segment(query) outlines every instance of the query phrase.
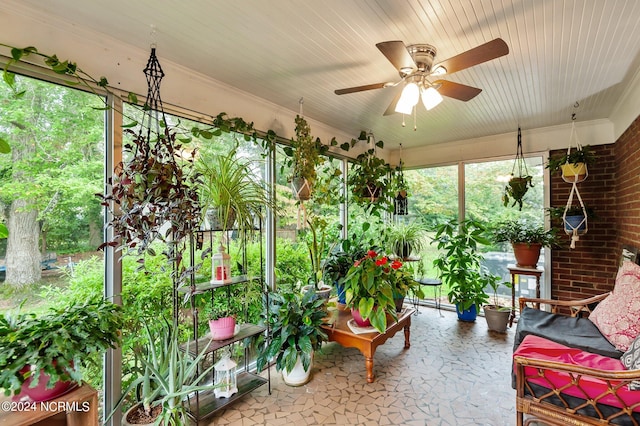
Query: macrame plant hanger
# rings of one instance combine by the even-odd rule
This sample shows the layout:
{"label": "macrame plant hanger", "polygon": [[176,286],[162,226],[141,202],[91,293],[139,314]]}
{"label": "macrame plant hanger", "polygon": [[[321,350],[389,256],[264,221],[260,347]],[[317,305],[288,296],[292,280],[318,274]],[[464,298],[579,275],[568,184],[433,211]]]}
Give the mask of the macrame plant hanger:
{"label": "macrame plant hanger", "polygon": [[[297,197],[295,197],[299,200],[298,204],[297,219],[297,229],[302,229],[307,227],[307,213],[306,208],[304,204],[304,200],[300,196],[300,192],[307,189],[309,187],[305,185],[300,187],[297,191]],[[299,113],[300,117],[304,117],[303,110],[303,106],[304,100],[302,96],[299,101]]]}
{"label": "macrame plant hanger", "polygon": [[403,171],[402,150],[402,144],[400,144],[400,148],[398,172],[398,192],[394,199],[394,215],[408,215],[408,195],[405,187],[405,183]]}
{"label": "macrame plant hanger", "polygon": [[[588,172],[585,170],[585,175],[573,175],[573,179],[567,178],[563,172],[563,179],[567,182],[572,184],[572,188],[562,217],[565,231],[571,238],[570,248],[575,249],[575,242],[579,240],[579,236],[587,233],[588,230],[587,215],[586,209],[576,184],[585,180]],[[573,199],[575,195],[582,209],[582,220],[578,223],[572,223],[567,220],[567,214],[569,210],[573,205]],[[576,132],[575,131],[575,124],[576,114],[573,112],[571,131],[567,153],[567,158],[571,152],[572,141],[575,135],[576,143],[576,147],[580,148],[579,140]],[[566,165],[569,164],[568,159]]]}

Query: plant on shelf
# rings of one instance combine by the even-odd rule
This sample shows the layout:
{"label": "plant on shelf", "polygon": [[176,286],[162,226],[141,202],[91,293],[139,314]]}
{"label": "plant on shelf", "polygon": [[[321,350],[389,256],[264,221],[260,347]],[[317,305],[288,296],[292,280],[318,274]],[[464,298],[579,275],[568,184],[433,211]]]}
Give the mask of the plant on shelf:
{"label": "plant on shelf", "polygon": [[[390,211],[393,207],[389,199],[391,192],[389,175],[391,171],[390,165],[383,159],[376,156],[376,147],[380,148],[384,147],[384,141],[377,141],[368,149],[356,157],[355,163],[350,172],[348,178],[348,183],[355,197],[355,201],[362,205],[373,203],[381,206],[383,210]],[[367,139],[366,133],[363,139]],[[359,139],[363,138],[362,134]]]}
{"label": "plant on shelf", "polygon": [[346,296],[346,306],[350,308],[355,321],[359,326],[366,326],[370,325],[377,329],[380,333],[384,333],[387,327],[387,315],[397,321],[397,316],[394,298],[394,292],[397,282],[405,279],[404,271],[399,271],[403,264],[398,260],[391,260],[386,256],[380,255],[374,250],[369,250],[363,258],[357,260],[349,270],[344,280],[344,284]]}
{"label": "plant on shelf", "polygon": [[119,330],[123,327],[122,308],[110,302],[101,300],[81,303],[59,309],[52,308],[46,313],[39,315],[32,313],[8,313],[0,317],[0,388],[4,389],[5,395],[27,395],[34,401],[50,399],[57,396],[54,392],[63,393],[74,383],[81,384],[82,380],[81,366],[90,360],[89,354],[105,351],[118,345],[120,341]]}
{"label": "plant on shelf", "polygon": [[256,218],[264,219],[265,208],[275,209],[275,203],[268,191],[255,177],[255,170],[250,163],[237,157],[238,144],[233,149],[223,154],[202,154],[196,162],[196,169],[201,175],[202,184],[199,188],[202,204],[206,209],[210,229],[217,230],[230,230],[236,222],[238,229],[246,230],[252,229]]}
{"label": "plant on shelf", "polygon": [[[184,398],[194,392],[214,389],[212,385],[206,385],[202,384],[213,369],[213,364],[205,368],[199,368],[207,353],[209,345],[205,344],[200,353],[194,355],[180,347],[178,327],[162,319],[160,329],[155,333],[151,331],[148,322],[144,323],[146,342],[135,350],[142,365],[142,372],[129,386],[122,394],[109,418],[119,409],[131,393],[135,392],[137,402],[128,409],[123,418],[123,425],[125,420],[130,424],[153,424],[176,425],[189,424],[187,408],[184,404]],[[188,341],[185,347],[189,348],[193,347]]]}
{"label": "plant on shelf", "polygon": [[498,296],[498,290],[501,284],[511,289],[512,284],[506,281],[501,282],[501,277],[496,275],[487,275],[487,284],[493,290],[492,303],[490,304],[485,304],[483,307],[488,328],[497,332],[505,332],[512,312],[512,307],[502,305]]}
{"label": "plant on shelf", "polygon": [[209,326],[212,340],[225,340],[234,336],[236,324],[236,320],[235,316],[231,314],[229,307],[229,301],[218,301],[214,300],[206,307],[206,313],[209,319]]}
{"label": "plant on shelf", "polygon": [[295,130],[296,138],[291,140],[290,145],[282,148],[287,157],[283,165],[291,167],[291,174],[289,179],[292,185],[293,194],[296,199],[303,200],[308,200],[311,196],[317,176],[316,167],[324,162],[322,155],[328,151],[329,147],[322,144],[318,138],[314,139],[311,133],[310,127],[305,118],[300,115],[296,115],[295,122]]}
{"label": "plant on shelf", "polygon": [[449,290],[448,295],[449,301],[456,305],[459,319],[467,321],[475,321],[478,310],[487,302],[488,296],[484,289],[490,279],[490,275],[483,271],[481,267],[482,255],[478,250],[480,245],[487,245],[491,243],[486,236],[487,229],[481,222],[473,220],[466,220],[459,222],[454,219],[436,226],[436,232],[433,240],[441,254],[433,263],[438,272],[438,276]]}
{"label": "plant on shelf", "polygon": [[387,228],[386,233],[387,241],[389,250],[400,258],[405,259],[409,258],[412,254],[418,254],[423,250],[426,237],[426,232],[422,224],[416,221],[407,222],[405,221],[397,221]]}
{"label": "plant on shelf", "polygon": [[510,242],[512,245],[517,264],[517,266],[535,268],[537,264],[542,247],[554,247],[558,245],[560,241],[554,229],[545,230],[543,226],[526,220],[506,220],[491,226],[492,240],[497,243],[502,242]]}
{"label": "plant on shelf", "polygon": [[304,384],[309,380],[314,352],[320,349],[322,342],[326,341],[328,337],[321,327],[328,315],[324,300],[314,297],[313,293],[309,292],[301,294],[296,292],[281,291],[270,294],[267,319],[269,323],[270,335],[268,342],[259,353],[257,359],[257,370],[260,371],[275,357],[276,370],[282,371],[285,383],[296,386]]}

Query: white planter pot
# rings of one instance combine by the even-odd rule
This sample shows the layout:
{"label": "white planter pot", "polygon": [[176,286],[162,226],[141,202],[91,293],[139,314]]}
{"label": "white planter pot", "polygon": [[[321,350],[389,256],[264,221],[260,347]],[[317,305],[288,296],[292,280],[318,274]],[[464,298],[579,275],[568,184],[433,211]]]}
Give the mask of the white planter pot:
{"label": "white planter pot", "polygon": [[312,362],[310,365],[308,371],[305,371],[300,357],[298,357],[295,365],[291,372],[287,372],[285,368],[282,371],[282,376],[285,383],[290,386],[300,386],[305,384],[309,381],[312,367]]}

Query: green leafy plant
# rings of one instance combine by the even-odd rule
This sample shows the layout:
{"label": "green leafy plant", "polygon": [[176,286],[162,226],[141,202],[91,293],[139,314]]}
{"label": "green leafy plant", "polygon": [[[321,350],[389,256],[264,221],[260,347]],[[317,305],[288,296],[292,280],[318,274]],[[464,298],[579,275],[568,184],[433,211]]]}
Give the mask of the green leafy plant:
{"label": "green leafy plant", "polygon": [[540,244],[544,247],[553,247],[558,245],[560,240],[554,229],[545,230],[544,227],[525,220],[506,220],[491,226],[492,241],[497,242],[508,242],[513,243]]}
{"label": "green leafy plant", "polygon": [[156,334],[152,333],[147,323],[143,324],[148,342],[144,346],[140,346],[136,349],[141,353],[141,358],[144,368],[142,374],[130,384],[114,407],[114,412],[119,408],[129,394],[135,390],[139,404],[138,410],[149,416],[156,414],[153,407],[161,407],[155,419],[155,424],[172,425],[182,425],[188,423],[187,407],[183,403],[183,399],[188,395],[194,392],[212,389],[213,385],[201,385],[213,369],[213,365],[203,368],[199,367],[208,352],[208,346],[206,343],[199,353],[193,354],[191,350],[193,345],[187,342],[185,346],[186,350],[180,346],[178,328],[167,321],[161,320],[163,325]]}
{"label": "green leafy plant", "polygon": [[328,251],[327,244],[326,235],[328,224],[326,220],[321,217],[315,215],[307,219],[307,223],[309,226],[309,234],[305,240],[308,250],[311,263],[311,269],[312,273],[309,281],[313,284],[316,291],[320,290],[320,286],[323,278],[323,259]]}
{"label": "green leafy plant", "polygon": [[255,219],[259,218],[263,221],[266,208],[276,209],[274,199],[260,181],[256,180],[254,170],[249,162],[241,160],[237,156],[238,144],[231,150],[223,154],[204,154],[199,157],[195,165],[201,176],[202,183],[199,188],[202,205],[215,210],[216,217],[221,224],[223,231],[233,227],[233,222],[230,218],[235,218],[238,228],[246,230],[253,228]]}
{"label": "green leafy plant", "polygon": [[295,122],[295,130],[296,138],[290,140],[290,146],[284,147],[283,150],[287,157],[283,164],[292,168],[291,173],[290,180],[297,178],[306,179],[310,188],[313,188],[317,177],[316,167],[324,162],[323,155],[328,151],[329,147],[322,144],[319,138],[314,139],[311,133],[310,127],[306,120],[303,116],[296,115]]}
{"label": "green leafy plant", "polygon": [[[6,314],[0,317],[0,346],[2,350],[0,354],[0,388],[4,389],[5,395],[18,394],[22,385],[29,377],[33,377],[30,387],[36,387],[40,378],[38,372],[42,370],[51,377],[46,387],[51,388],[58,381],[74,381],[80,384],[82,379],[80,367],[90,359],[89,355],[116,347],[120,341],[119,331],[123,326],[121,307],[100,298],[100,301],[79,303],[63,308],[52,308],[44,315],[18,313],[14,314]],[[24,366],[32,366],[28,371],[23,371]]]}
{"label": "green leafy plant", "polygon": [[571,148],[569,153],[565,152],[556,156],[550,157],[546,166],[551,172],[559,171],[563,165],[568,164],[578,165],[579,163],[583,163],[587,165],[591,165],[595,163],[596,157],[591,146],[587,145],[583,146],[578,145],[577,147]]}
{"label": "green leafy plant", "polygon": [[449,289],[448,298],[451,303],[460,305],[461,310],[468,310],[474,303],[478,309],[487,302],[488,296],[484,289],[490,279],[490,275],[482,271],[481,264],[483,258],[482,254],[478,251],[479,245],[487,245],[491,243],[486,235],[487,231],[485,226],[481,222],[473,220],[465,220],[461,222],[451,220],[437,226],[435,235],[432,243],[436,243],[440,255],[433,263],[438,272],[438,276]]}
{"label": "green leafy plant", "polygon": [[397,321],[397,316],[394,298],[394,291],[398,287],[402,288],[403,281],[409,277],[404,270],[400,271],[404,263],[398,260],[391,260],[386,256],[380,255],[374,250],[369,250],[363,258],[357,260],[349,270],[344,280],[346,296],[346,305],[351,308],[359,310],[361,316],[364,320],[369,319],[371,323],[380,333],[384,333],[387,327],[387,314]]}
{"label": "green leafy plant", "polygon": [[492,289],[493,295],[492,293],[493,305],[485,305],[485,310],[487,306],[492,306],[499,310],[509,310],[512,308],[500,304],[500,301],[498,295],[498,290],[501,284],[506,286],[507,288],[511,288],[512,284],[507,281],[502,281],[501,277],[497,275],[487,274],[486,285]]}
{"label": "green leafy plant", "polygon": [[512,176],[505,187],[502,199],[505,207],[512,201],[511,207],[518,205],[518,209],[522,211],[523,203],[523,199],[529,188],[533,187],[532,176],[527,175],[527,176],[516,177]]}
{"label": "green leafy plant", "polygon": [[418,253],[423,250],[426,239],[426,232],[422,224],[416,221],[409,222],[399,221],[387,228],[386,233],[388,248],[397,256],[403,258],[407,258],[413,253]]}
{"label": "green leafy plant", "polygon": [[[384,141],[377,141],[374,147],[370,148],[357,156],[354,165],[351,169],[348,176],[348,184],[354,196],[355,201],[361,205],[366,205],[373,202],[385,211],[391,211],[393,206],[389,199],[392,194],[389,175],[391,171],[391,166],[383,159],[376,156],[375,147],[384,148]],[[363,138],[367,140],[366,133]]]}
{"label": "green leafy plant", "polygon": [[324,299],[316,298],[312,292],[302,294],[290,292],[274,292],[269,295],[269,303],[267,319],[270,325],[270,339],[267,344],[259,353],[257,359],[257,368],[259,372],[271,359],[276,358],[276,367],[278,371],[286,370],[288,372],[292,371],[299,356],[306,372],[310,368],[313,351],[320,350],[322,342],[326,341],[328,337],[321,327],[328,315]]}

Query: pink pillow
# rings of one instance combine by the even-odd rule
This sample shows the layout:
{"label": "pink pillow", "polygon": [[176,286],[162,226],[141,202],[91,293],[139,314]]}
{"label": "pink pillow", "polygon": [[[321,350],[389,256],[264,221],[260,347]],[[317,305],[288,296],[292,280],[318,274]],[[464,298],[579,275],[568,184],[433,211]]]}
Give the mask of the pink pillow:
{"label": "pink pillow", "polygon": [[613,292],[606,298],[598,304],[589,317],[599,330],[618,350],[625,352],[640,333],[640,267],[631,261],[625,261],[618,271]]}

